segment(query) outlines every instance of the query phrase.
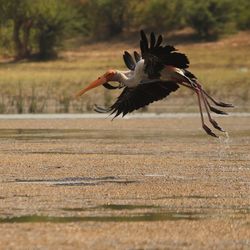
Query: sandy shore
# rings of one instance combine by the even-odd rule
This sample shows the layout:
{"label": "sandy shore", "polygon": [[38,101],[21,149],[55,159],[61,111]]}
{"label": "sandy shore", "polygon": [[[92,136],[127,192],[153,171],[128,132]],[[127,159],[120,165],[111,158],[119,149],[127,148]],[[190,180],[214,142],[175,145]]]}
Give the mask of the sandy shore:
{"label": "sandy shore", "polygon": [[228,131],[229,136],[219,132],[221,139],[215,139],[208,136],[200,129],[199,117],[167,117],[159,119],[118,119],[112,122],[108,119],[22,119],[0,119],[0,222],[1,242],[0,249],[250,249],[250,117],[224,117],[216,119]]}

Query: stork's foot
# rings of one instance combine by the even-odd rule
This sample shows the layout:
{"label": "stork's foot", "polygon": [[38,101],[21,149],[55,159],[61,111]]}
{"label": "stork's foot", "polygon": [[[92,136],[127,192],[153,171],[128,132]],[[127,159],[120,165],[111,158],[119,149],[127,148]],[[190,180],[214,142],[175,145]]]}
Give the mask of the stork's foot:
{"label": "stork's foot", "polygon": [[211,129],[204,124],[203,127],[203,128],[206,132],[208,135],[218,138],[218,136],[211,131]]}
{"label": "stork's foot", "polygon": [[218,114],[224,115],[228,115],[228,113],[227,113],[212,106],[209,106],[210,110],[215,113]]}
{"label": "stork's foot", "polygon": [[211,119],[210,122],[213,126],[215,128],[221,131],[221,132],[225,132],[225,130],[219,126],[217,122],[215,120]]}

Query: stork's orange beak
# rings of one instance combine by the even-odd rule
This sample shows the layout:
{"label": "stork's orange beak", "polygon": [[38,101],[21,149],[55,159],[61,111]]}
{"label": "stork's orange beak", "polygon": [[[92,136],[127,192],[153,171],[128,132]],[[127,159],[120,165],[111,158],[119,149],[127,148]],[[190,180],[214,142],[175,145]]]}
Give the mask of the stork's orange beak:
{"label": "stork's orange beak", "polygon": [[107,82],[107,79],[103,76],[102,76],[81,90],[76,94],[76,97],[78,97],[82,95],[89,90],[99,86]]}
{"label": "stork's orange beak", "polygon": [[104,74],[104,75],[100,77],[96,80],[78,92],[75,96],[78,97],[82,95],[86,92],[105,83],[110,80],[111,80],[115,73],[115,71],[111,70],[110,70]]}

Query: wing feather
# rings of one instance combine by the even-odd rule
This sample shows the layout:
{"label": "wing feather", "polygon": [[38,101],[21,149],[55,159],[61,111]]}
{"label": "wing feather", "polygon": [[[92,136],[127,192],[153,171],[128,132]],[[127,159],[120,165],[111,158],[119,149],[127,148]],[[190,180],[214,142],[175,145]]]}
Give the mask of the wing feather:
{"label": "wing feather", "polygon": [[136,63],[141,60],[141,57],[138,52],[134,51],[134,56]]}
{"label": "wing feather", "polygon": [[166,65],[170,65],[183,69],[188,68],[189,64],[189,61],[186,55],[182,53],[177,52],[177,51],[174,46],[168,45],[163,46],[162,43],[163,39],[161,35],[160,34],[156,40],[156,35],[152,32],[150,35],[150,47],[148,47],[148,40],[146,35],[144,31],[143,30],[140,32],[141,36],[140,45],[142,58],[145,60],[145,71],[148,75],[150,79],[156,78],[159,77],[161,71]]}
{"label": "wing feather", "polygon": [[163,39],[162,35],[159,35],[156,43],[155,47],[159,47],[163,40]]}
{"label": "wing feather", "polygon": [[150,49],[153,49],[155,45],[156,37],[155,39],[155,34],[152,32],[151,31],[150,38]]}
{"label": "wing feather", "polygon": [[126,87],[117,99],[117,101],[110,107],[111,113],[111,114],[115,114],[114,118],[120,115],[121,114],[124,116],[129,113],[142,107],[146,106],[151,103],[162,99],[169,95],[171,92],[176,91],[179,87],[176,83],[171,81],[166,82],[162,82],[158,81],[160,82],[138,85],[138,86],[134,88],[130,88]]}
{"label": "wing feather", "polygon": [[123,55],[123,57],[125,64],[128,68],[129,69],[133,71],[135,69],[136,65],[134,60],[132,56],[126,51],[125,51]]}

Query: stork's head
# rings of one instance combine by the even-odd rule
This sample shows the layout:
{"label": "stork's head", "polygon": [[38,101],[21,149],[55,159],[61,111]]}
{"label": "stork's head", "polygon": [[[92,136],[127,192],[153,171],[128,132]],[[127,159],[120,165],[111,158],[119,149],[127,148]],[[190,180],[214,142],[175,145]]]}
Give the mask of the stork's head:
{"label": "stork's head", "polygon": [[76,94],[76,97],[78,97],[82,95],[89,90],[99,86],[103,84],[108,82],[109,81],[114,81],[115,79],[116,74],[117,72],[115,70],[111,69],[109,70],[103,75],[99,77],[98,78],[98,79],[94,81],[90,84],[81,90]]}

